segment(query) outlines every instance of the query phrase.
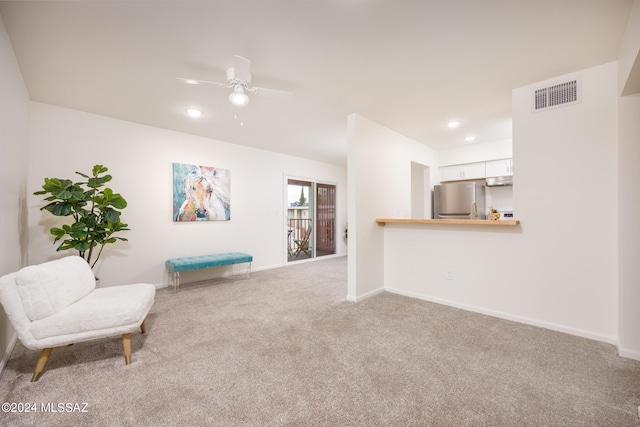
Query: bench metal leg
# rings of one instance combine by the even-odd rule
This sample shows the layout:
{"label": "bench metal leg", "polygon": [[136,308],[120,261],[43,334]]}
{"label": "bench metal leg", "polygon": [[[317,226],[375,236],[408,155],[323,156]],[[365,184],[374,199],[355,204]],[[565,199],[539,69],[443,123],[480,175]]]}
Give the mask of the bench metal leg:
{"label": "bench metal leg", "polygon": [[177,292],[179,285],[179,272],[173,272],[167,268],[168,280],[169,281],[168,285],[173,287],[175,292],[176,290]]}

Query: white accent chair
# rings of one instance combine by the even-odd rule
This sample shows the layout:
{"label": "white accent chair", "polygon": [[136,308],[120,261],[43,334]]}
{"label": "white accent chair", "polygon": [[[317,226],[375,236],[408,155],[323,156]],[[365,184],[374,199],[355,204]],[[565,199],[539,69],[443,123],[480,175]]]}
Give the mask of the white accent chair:
{"label": "white accent chair", "polygon": [[29,266],[0,278],[0,301],[9,320],[16,331],[20,340],[30,350],[41,350],[31,381],[36,382],[42,373],[53,348],[89,340],[113,336],[121,334],[126,365],[131,363],[131,333],[140,328],[142,333],[146,332],[145,319],[154,302],[155,288],[152,284],[136,284],[96,288],[96,281],[91,269],[85,260],[78,256],[69,256],[64,258],[37,265]]}

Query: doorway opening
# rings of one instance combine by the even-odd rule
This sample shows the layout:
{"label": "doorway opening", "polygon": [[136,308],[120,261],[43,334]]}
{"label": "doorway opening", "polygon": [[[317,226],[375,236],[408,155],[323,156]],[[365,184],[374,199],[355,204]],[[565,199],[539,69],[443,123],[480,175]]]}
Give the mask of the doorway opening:
{"label": "doorway opening", "polygon": [[318,183],[314,181],[289,178],[287,182],[287,235],[286,239],[287,261],[293,261],[318,257],[336,253],[336,185]]}
{"label": "doorway opening", "polygon": [[411,161],[411,218],[416,219],[429,219],[433,218],[432,211],[430,167],[422,164]]}

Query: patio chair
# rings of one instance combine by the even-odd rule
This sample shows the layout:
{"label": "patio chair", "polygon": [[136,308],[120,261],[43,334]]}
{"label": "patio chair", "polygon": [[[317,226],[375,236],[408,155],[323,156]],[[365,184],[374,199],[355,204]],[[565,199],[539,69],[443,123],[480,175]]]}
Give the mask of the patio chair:
{"label": "patio chair", "polygon": [[297,239],[293,241],[296,245],[296,249],[293,256],[297,257],[303,251],[307,256],[311,257],[310,249],[309,244],[309,240],[311,233],[312,228],[310,224],[306,230],[302,239]]}

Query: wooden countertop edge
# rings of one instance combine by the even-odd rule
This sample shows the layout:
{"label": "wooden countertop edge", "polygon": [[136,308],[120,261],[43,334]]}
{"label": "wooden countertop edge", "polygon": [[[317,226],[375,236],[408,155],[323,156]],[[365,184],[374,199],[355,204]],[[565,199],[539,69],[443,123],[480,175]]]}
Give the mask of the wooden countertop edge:
{"label": "wooden countertop edge", "polygon": [[375,220],[380,225],[384,225],[388,223],[417,224],[430,224],[453,225],[477,225],[500,226],[515,226],[520,224],[520,220],[483,220],[461,219],[392,219],[384,218]]}

